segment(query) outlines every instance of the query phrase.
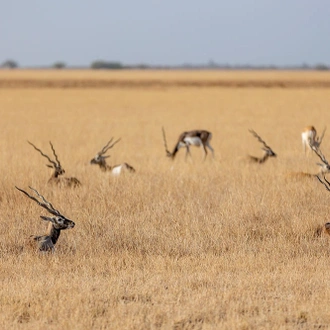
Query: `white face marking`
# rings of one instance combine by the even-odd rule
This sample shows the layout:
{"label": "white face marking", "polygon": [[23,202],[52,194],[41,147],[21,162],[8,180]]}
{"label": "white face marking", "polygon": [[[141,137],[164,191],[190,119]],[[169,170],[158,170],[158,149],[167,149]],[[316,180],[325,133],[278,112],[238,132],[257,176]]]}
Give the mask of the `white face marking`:
{"label": "white face marking", "polygon": [[200,138],[198,137],[185,137],[184,140],[188,145],[201,146],[202,144],[202,142]]}

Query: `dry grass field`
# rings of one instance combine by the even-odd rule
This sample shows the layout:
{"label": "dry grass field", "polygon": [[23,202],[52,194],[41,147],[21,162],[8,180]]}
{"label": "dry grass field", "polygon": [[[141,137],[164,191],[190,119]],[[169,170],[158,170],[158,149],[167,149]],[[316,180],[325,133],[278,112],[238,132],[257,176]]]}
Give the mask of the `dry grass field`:
{"label": "dry grass field", "polygon": [[[319,230],[329,220],[330,194],[315,178],[301,179],[287,175],[292,172],[317,173],[319,160],[314,154],[304,155],[301,142],[301,130],[307,125],[315,125],[319,132],[326,126],[330,127],[330,74],[310,72],[173,72],[10,71],[0,71],[0,261],[0,329],[326,329],[330,328],[328,304],[330,300],[330,236]],[[26,245],[30,235],[43,234],[47,225],[39,216],[48,214],[44,209],[15,189],[15,185],[26,190],[32,185],[67,217],[75,221],[75,228],[62,232],[54,254],[38,252]],[[168,144],[172,149],[181,131],[205,128],[213,133],[214,160],[210,157],[204,162],[201,148],[192,148],[192,157],[185,162],[185,151],[181,149],[174,162],[166,158],[161,129],[164,125]],[[48,162],[28,144],[27,139],[50,155],[49,140],[53,143],[67,176],[76,176],[83,185],[75,189],[52,188],[46,183],[52,172],[44,165]],[[88,163],[112,136],[123,139],[110,152],[109,164],[126,162],[135,167],[137,173],[114,178]],[[248,163],[247,154],[262,156],[261,145],[247,130],[252,128],[279,154],[262,165]],[[322,145],[323,154],[330,160],[330,133],[326,132]]]}

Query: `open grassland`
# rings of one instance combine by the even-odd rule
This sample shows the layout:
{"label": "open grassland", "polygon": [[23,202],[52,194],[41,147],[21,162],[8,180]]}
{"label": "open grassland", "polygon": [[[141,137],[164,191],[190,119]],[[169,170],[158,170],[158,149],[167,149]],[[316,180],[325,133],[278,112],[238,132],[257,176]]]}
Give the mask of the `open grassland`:
{"label": "open grassland", "polygon": [[[60,84],[36,89],[32,82],[31,88],[18,84],[0,88],[0,262],[0,329],[326,329],[330,328],[330,278],[329,273],[330,237],[319,229],[328,221],[330,194],[316,179],[299,180],[287,174],[300,171],[316,173],[318,169],[316,155],[303,155],[300,134],[304,126],[314,124],[319,131],[330,124],[330,90],[326,88],[284,86],[280,88],[228,87],[189,85],[172,85],[117,86],[61,88]],[[248,81],[330,81],[329,73],[251,72],[101,72],[1,71],[0,81],[70,80],[147,81],[196,81],[202,82],[222,79]],[[76,222],[76,228],[62,232],[54,254],[41,254],[27,247],[26,242],[31,234],[44,234],[46,224],[38,217],[48,213],[13,187],[27,189],[29,185],[35,188],[66,216]],[[216,157],[202,162],[202,149],[192,148],[192,159],[185,162],[183,149],[173,163],[166,158],[161,131],[162,125],[166,129],[168,145],[172,147],[182,130],[205,129],[213,132],[212,144]],[[75,189],[50,188],[46,183],[51,174],[45,165],[47,161],[28,144],[27,139],[51,155],[48,140],[53,143],[67,176],[76,176],[82,183],[82,187]],[[111,136],[123,139],[111,151],[110,164],[126,162],[137,168],[134,175],[112,178],[89,164],[90,159],[104,146]],[[249,132],[250,127],[259,133],[278,155],[277,159],[270,159],[263,165],[247,163],[247,154],[262,156],[261,145]],[[327,132],[321,147],[324,154],[330,160],[330,140]]]}

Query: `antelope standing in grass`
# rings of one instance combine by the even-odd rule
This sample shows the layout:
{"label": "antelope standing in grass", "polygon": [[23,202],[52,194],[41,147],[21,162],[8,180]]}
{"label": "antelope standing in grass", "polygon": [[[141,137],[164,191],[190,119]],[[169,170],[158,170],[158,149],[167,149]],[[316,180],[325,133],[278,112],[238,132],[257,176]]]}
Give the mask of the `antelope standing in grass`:
{"label": "antelope standing in grass", "polygon": [[269,157],[275,157],[277,156],[275,152],[266,144],[264,140],[262,140],[260,136],[253,130],[249,130],[250,133],[255,137],[256,137],[259,142],[263,145],[262,149],[265,152],[263,157],[257,157],[249,155],[248,156],[250,160],[250,161],[255,162],[261,164],[265,162]]}
{"label": "antelope standing in grass", "polygon": [[55,157],[55,161],[45,154],[38,148],[35,145],[28,141],[28,143],[44,157],[49,161],[49,164],[46,164],[46,166],[54,169],[53,173],[48,181],[49,184],[62,186],[67,187],[76,187],[81,185],[80,181],[77,178],[73,177],[65,177],[61,176],[65,173],[65,171],[61,165],[57,155],[53,146],[51,142],[49,142],[54,156]]}
{"label": "antelope standing in grass", "polygon": [[164,144],[167,157],[174,159],[176,155],[180,148],[185,147],[186,149],[186,159],[189,153],[190,157],[191,155],[190,150],[190,146],[195,146],[199,147],[202,146],[204,151],[204,161],[208,153],[207,148],[211,150],[213,158],[214,156],[214,149],[210,146],[210,141],[212,138],[212,133],[208,131],[204,130],[195,130],[184,132],[180,135],[176,144],[172,152],[171,153],[168,149],[165,132],[164,128],[162,128],[163,134]]}
{"label": "antelope standing in grass", "polygon": [[53,206],[53,205],[44,198],[35,188],[29,187],[37,196],[39,199],[29,194],[25,191],[15,186],[15,188],[23,193],[42,207],[46,209],[53,217],[41,216],[39,217],[45,221],[49,221],[48,229],[46,234],[41,236],[30,236],[37,244],[39,251],[55,251],[55,246],[60,236],[62,230],[70,229],[74,227],[76,223],[64,216],[57,210]]}
{"label": "antelope standing in grass", "polygon": [[312,146],[314,146],[317,148],[319,148],[322,142],[326,130],[326,126],[324,129],[321,135],[322,136],[317,136],[317,132],[314,126],[309,126],[305,127],[301,135],[302,137],[302,142],[305,154],[306,154],[306,150],[312,150]]}
{"label": "antelope standing in grass", "polygon": [[105,172],[110,172],[112,175],[117,176],[125,172],[129,172],[133,173],[136,171],[133,167],[126,163],[119,164],[117,165],[111,166],[106,163],[106,158],[110,157],[110,155],[105,155],[106,152],[113,147],[121,140],[119,139],[112,143],[113,139],[112,137],[108,142],[102,149],[101,151],[97,153],[95,157],[91,159],[90,164],[92,164],[99,165],[100,169]]}

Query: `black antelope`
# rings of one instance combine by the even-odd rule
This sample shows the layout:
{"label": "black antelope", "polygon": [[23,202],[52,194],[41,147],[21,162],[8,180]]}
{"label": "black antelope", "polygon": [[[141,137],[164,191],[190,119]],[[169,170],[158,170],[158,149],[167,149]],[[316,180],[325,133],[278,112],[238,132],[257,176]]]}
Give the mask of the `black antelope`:
{"label": "black antelope", "polygon": [[61,165],[57,155],[53,146],[51,142],[49,142],[54,156],[55,157],[55,161],[50,159],[50,157],[45,154],[38,148],[35,145],[28,141],[28,143],[44,157],[49,161],[49,164],[45,165],[55,170],[48,181],[49,184],[67,187],[76,187],[81,185],[80,181],[77,178],[73,177],[65,177],[61,176],[65,173],[65,171]]}
{"label": "black antelope", "polygon": [[263,145],[262,150],[264,150],[265,153],[263,157],[257,157],[249,155],[248,154],[249,159],[253,162],[260,163],[260,164],[265,162],[269,157],[275,157],[277,156],[275,152],[266,144],[264,140],[262,140],[260,136],[254,131],[253,130],[249,130],[249,131],[253,136],[257,138],[259,142]]}
{"label": "black antelope", "polygon": [[310,147],[314,146],[317,148],[319,148],[322,142],[326,130],[326,126],[324,129],[321,135],[322,136],[317,136],[317,132],[314,126],[309,126],[305,127],[301,135],[302,137],[302,142],[305,154],[306,152],[306,150],[312,150],[312,148]]}
{"label": "black antelope", "polygon": [[136,171],[133,167],[126,163],[119,164],[117,165],[111,166],[106,163],[106,158],[110,157],[110,155],[105,156],[105,153],[121,140],[119,139],[112,143],[113,139],[112,137],[107,144],[103,147],[101,151],[97,153],[95,157],[91,159],[90,164],[92,164],[99,165],[100,169],[105,172],[110,172],[112,175],[117,176],[125,172],[129,172],[133,173]]}
{"label": "black antelope", "polygon": [[15,186],[16,190],[17,189],[33,200],[39,205],[47,210],[54,217],[41,216],[39,217],[45,221],[49,221],[48,229],[46,234],[41,236],[36,236],[32,235],[31,237],[37,244],[39,251],[55,251],[55,246],[60,236],[62,230],[73,228],[75,225],[75,223],[64,216],[57,210],[53,206],[53,205],[44,198],[38,191],[31,187],[28,187],[37,195],[38,199],[35,197],[30,195],[25,191]]}
{"label": "black antelope", "polygon": [[168,157],[174,159],[176,155],[180,148],[185,147],[186,149],[186,159],[189,153],[190,157],[191,155],[190,150],[190,146],[196,146],[198,147],[203,146],[204,154],[204,161],[208,153],[207,150],[208,147],[211,151],[214,158],[214,149],[210,146],[210,141],[212,138],[212,133],[208,131],[204,130],[195,130],[184,132],[180,135],[176,144],[172,152],[171,153],[168,149],[165,132],[164,128],[162,127],[165,150]]}

